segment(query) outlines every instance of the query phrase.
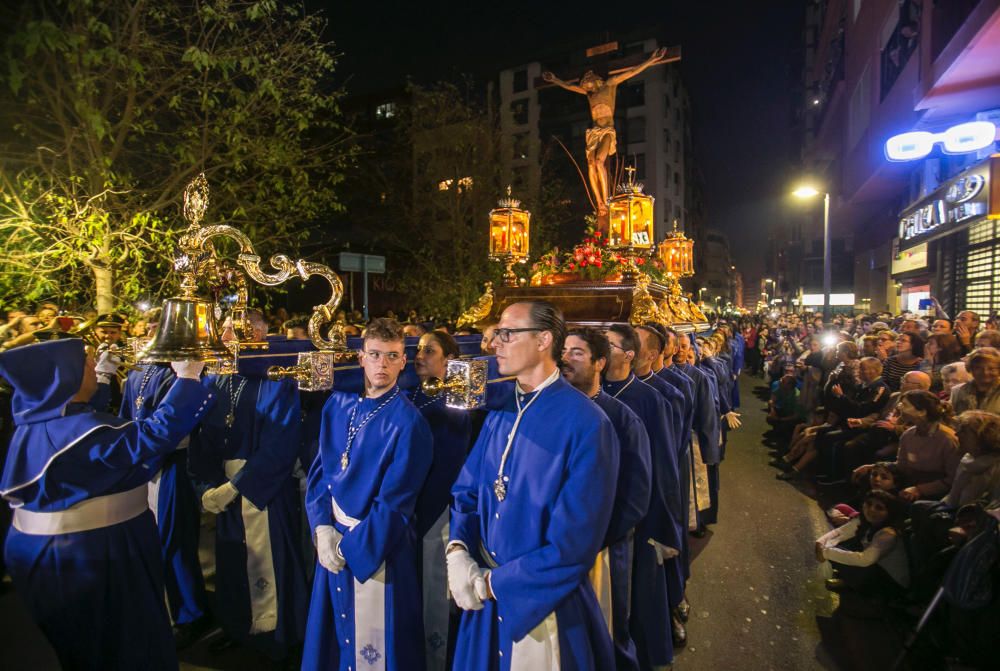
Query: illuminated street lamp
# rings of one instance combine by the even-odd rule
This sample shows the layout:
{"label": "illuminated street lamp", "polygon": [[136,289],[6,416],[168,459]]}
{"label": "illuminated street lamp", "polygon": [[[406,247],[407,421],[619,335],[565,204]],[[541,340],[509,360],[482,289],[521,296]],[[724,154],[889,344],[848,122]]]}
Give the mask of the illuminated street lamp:
{"label": "illuminated street lamp", "polygon": [[823,192],[810,185],[802,185],[793,192],[794,196],[801,199],[810,199],[822,193],[824,197],[823,234],[824,251],[823,270],[823,319],[824,323],[828,322],[830,317],[831,271],[831,256],[829,222],[829,212],[830,196],[828,192]]}

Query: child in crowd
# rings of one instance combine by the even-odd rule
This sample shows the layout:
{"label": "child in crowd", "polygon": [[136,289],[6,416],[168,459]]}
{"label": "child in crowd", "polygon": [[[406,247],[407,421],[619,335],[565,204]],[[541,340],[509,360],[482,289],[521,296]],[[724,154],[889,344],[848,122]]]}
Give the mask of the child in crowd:
{"label": "child in crowd", "polygon": [[866,494],[863,500],[862,514],[840,527],[833,529],[815,541],[815,550],[817,562],[830,561],[838,576],[825,582],[828,590],[840,592],[851,589],[865,596],[890,597],[902,594],[909,585],[909,573],[907,557],[900,530],[904,515],[902,500],[886,491],[875,488]]}
{"label": "child in crowd", "polygon": [[[892,462],[881,462],[874,464],[867,477],[866,488],[858,499],[863,500],[864,496],[868,491],[877,490],[884,491],[896,496],[903,487],[903,476],[896,464]],[[836,527],[842,526],[860,514],[856,507],[861,504],[855,500],[852,504],[844,503],[837,504],[826,511],[829,521]]]}

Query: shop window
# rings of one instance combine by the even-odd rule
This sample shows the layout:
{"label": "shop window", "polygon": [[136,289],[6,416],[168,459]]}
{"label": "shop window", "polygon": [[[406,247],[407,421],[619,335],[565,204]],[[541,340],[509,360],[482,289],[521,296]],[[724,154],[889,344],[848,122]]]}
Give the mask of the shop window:
{"label": "shop window", "polygon": [[959,246],[955,251],[955,267],[956,309],[974,310],[984,318],[988,315],[1000,310],[1000,243],[996,239],[996,223],[992,221],[984,221],[969,227],[966,233],[967,247]]}

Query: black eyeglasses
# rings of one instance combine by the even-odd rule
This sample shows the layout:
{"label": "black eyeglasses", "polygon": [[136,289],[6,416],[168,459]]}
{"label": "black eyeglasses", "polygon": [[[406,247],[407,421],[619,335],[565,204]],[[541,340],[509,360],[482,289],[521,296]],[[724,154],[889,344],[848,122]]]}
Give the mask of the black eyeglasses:
{"label": "black eyeglasses", "polygon": [[524,332],[541,331],[545,329],[535,327],[528,327],[524,328],[500,328],[496,329],[492,337],[498,339],[503,343],[506,344],[510,342],[511,334]]}

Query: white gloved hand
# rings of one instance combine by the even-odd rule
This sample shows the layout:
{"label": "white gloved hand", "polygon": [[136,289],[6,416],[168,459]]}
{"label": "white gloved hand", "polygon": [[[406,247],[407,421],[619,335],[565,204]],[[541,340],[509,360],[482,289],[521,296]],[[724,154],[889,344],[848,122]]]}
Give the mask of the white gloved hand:
{"label": "white gloved hand", "polygon": [[734,411],[727,412],[723,417],[725,419],[730,430],[734,430],[740,428],[742,424],[741,420],[738,418],[742,415]]}
{"label": "white gloved hand", "polygon": [[658,565],[663,565],[665,561],[678,556],[679,552],[678,550],[660,543],[652,539],[648,539],[648,543],[652,546],[656,554],[656,560]]}
{"label": "white gloved hand", "polygon": [[200,380],[201,373],[205,367],[205,362],[197,361],[176,361],[171,363],[171,366],[178,378]]}
{"label": "white gloved hand", "polygon": [[486,595],[486,586],[482,571],[475,560],[471,556],[464,548],[448,552],[446,556],[448,583],[452,595],[457,605],[464,610],[478,610],[483,608],[483,602]]}
{"label": "white gloved hand", "polygon": [[122,358],[110,349],[102,352],[98,357],[95,368],[95,372],[99,374],[111,375],[115,375],[118,369],[123,363]]}
{"label": "white gloved hand", "polygon": [[206,511],[215,514],[221,514],[226,508],[240,493],[231,482],[227,482],[218,487],[207,490],[202,497],[202,505]]}
{"label": "white gloved hand", "polygon": [[337,574],[346,566],[346,560],[340,551],[339,546],[343,536],[335,527],[327,525],[318,525],[315,530],[317,557],[320,565],[332,573]]}

